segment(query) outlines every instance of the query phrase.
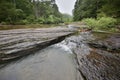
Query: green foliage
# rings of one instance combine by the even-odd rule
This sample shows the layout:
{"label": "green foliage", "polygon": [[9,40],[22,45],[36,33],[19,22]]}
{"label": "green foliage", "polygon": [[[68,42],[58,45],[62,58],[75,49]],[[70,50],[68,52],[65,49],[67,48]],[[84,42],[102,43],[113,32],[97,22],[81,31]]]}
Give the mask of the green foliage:
{"label": "green foliage", "polygon": [[93,28],[97,27],[98,23],[96,19],[92,18],[85,18],[87,19],[83,19],[82,22],[83,22],[91,28],[93,29]]}
{"label": "green foliage", "polygon": [[61,19],[60,18],[53,15],[49,15],[47,18],[41,17],[35,20],[34,23],[47,24],[56,24],[60,23]]}
{"label": "green foliage", "polygon": [[17,9],[21,9],[23,12],[25,16],[29,16],[29,15],[33,14],[33,5],[31,1],[32,0],[13,0],[15,1],[14,4],[16,8]]}
{"label": "green foliage", "polygon": [[54,23],[55,22],[54,17],[54,15],[50,15],[46,20],[46,23],[51,24],[49,23]]}
{"label": "green foliage", "polygon": [[105,3],[99,11],[102,12],[104,12],[106,15],[111,16],[117,18],[119,17],[120,19],[120,0],[105,0]]}
{"label": "green foliage", "polygon": [[99,19],[98,22],[99,26],[97,27],[100,27],[102,29],[106,29],[115,27],[115,25],[117,21],[116,19],[109,17],[103,17]]}
{"label": "green foliage", "polygon": [[53,24],[60,23],[60,19],[61,21],[60,17],[61,19],[62,15],[59,11],[57,5],[55,4],[55,0],[54,1],[52,0],[50,1],[41,1],[43,2],[35,1],[34,4],[35,16],[36,18],[35,23],[40,23],[49,24]]}
{"label": "green foliage", "polygon": [[83,19],[86,18],[97,18],[97,16],[100,17],[106,17],[107,16],[116,18],[120,18],[120,0],[77,0],[75,4],[75,7],[73,11],[74,17],[74,21],[78,21]]}
{"label": "green foliage", "polygon": [[117,21],[117,25],[120,25],[120,18],[118,18]]}
{"label": "green foliage", "polygon": [[33,14],[29,11],[32,11],[32,8],[30,7],[31,3],[30,0],[1,0],[0,3],[0,22],[4,22],[3,21],[8,23],[11,24],[15,24],[22,20],[24,20],[27,16],[29,14]]}
{"label": "green foliage", "polygon": [[117,22],[117,20],[113,18],[109,17],[104,17],[97,19],[91,18],[83,19],[82,21],[86,24],[91,28],[96,30],[100,29],[101,30],[106,30],[110,29],[108,30],[114,29]]}
{"label": "green foliage", "polygon": [[41,17],[37,19],[36,18],[35,23],[38,23],[43,24],[45,21],[46,20],[42,17]]}
{"label": "green foliage", "polygon": [[10,15],[11,17],[13,14],[14,11],[15,13],[14,5],[13,7],[12,3],[9,3],[3,0],[0,2],[0,22],[6,21],[7,17],[8,19]]}
{"label": "green foliage", "polygon": [[17,24],[26,25],[24,24],[29,24],[28,20],[24,19],[26,20],[22,20],[17,23]]}
{"label": "green foliage", "polygon": [[30,15],[26,17],[26,19],[29,23],[33,23],[35,19],[35,16],[34,15]]}
{"label": "green foliage", "polygon": [[97,18],[106,17],[108,16],[103,12],[97,14]]}
{"label": "green foliage", "polygon": [[55,0],[48,0],[50,1],[46,0],[48,1],[44,0],[0,0],[0,24],[2,21],[2,25],[4,21],[5,23],[10,24],[24,24],[39,23],[41,24],[42,22],[42,24],[45,23],[47,24],[60,23],[62,15],[59,11],[57,6],[55,2]]}
{"label": "green foliage", "polygon": [[101,6],[103,2],[103,0],[77,0],[75,5],[75,9],[73,11],[74,17],[74,21],[76,21],[80,20],[84,18],[96,18],[97,16],[97,12],[100,7],[101,9]]}
{"label": "green foliage", "polygon": [[1,25],[7,25],[7,23],[5,22],[1,22]]}
{"label": "green foliage", "polygon": [[97,30],[104,30],[115,31],[117,30],[116,25],[119,25],[120,21],[119,18],[120,20],[120,0],[77,0],[75,4],[75,7],[73,11],[74,16],[73,20],[74,18],[74,21],[78,21],[81,20],[85,23],[91,28]]}
{"label": "green foliage", "polygon": [[71,15],[67,14],[62,14],[62,21],[67,22],[71,22],[73,18]]}

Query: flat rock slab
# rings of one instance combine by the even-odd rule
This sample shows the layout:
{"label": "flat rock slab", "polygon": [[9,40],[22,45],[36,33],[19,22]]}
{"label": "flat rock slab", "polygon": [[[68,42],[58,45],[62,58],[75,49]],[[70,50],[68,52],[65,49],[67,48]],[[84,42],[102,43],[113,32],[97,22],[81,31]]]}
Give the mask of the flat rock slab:
{"label": "flat rock slab", "polygon": [[113,52],[119,52],[120,50],[120,33],[112,33],[98,32],[94,32],[93,34],[96,39],[88,42],[89,45],[96,48],[103,48],[101,49],[107,50]]}
{"label": "flat rock slab", "polygon": [[0,31],[0,61],[4,61],[12,59],[28,54],[33,53],[38,50],[48,46],[56,43],[61,41],[67,36],[75,32],[75,31],[68,28],[39,28],[37,29],[22,29],[6,30]]}

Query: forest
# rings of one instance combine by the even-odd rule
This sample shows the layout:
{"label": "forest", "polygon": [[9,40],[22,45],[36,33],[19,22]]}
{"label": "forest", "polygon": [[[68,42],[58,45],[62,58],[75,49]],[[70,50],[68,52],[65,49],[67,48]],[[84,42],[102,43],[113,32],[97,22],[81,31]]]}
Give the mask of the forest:
{"label": "forest", "polygon": [[0,0],[0,24],[4,25],[8,25],[10,24],[14,25],[25,24],[55,24],[67,22],[75,22],[79,21],[83,22],[91,28],[96,30],[98,29],[107,30],[109,27],[109,30],[117,31],[116,30],[118,27],[120,30],[119,24],[120,26],[120,0],[76,0],[73,11],[73,16],[72,16],[68,14],[64,14],[60,12],[58,7],[56,3],[56,0]]}
{"label": "forest", "polygon": [[[73,20],[76,21],[82,21],[84,22],[92,28],[95,29],[101,29],[106,30],[111,29],[109,30],[113,29],[114,31],[115,25],[119,25],[120,23],[120,0],[77,0],[75,4],[75,7],[73,11],[74,16]],[[116,26],[119,28],[120,28],[120,27]]]}
{"label": "forest", "polygon": [[[58,9],[58,5],[57,7],[55,0],[0,0],[0,23],[3,24],[29,24],[33,23],[34,25],[34,23],[47,24],[53,24],[53,23],[55,24],[66,21],[67,19],[68,21],[69,15],[63,14],[60,13]],[[64,20],[63,18],[64,16]]]}

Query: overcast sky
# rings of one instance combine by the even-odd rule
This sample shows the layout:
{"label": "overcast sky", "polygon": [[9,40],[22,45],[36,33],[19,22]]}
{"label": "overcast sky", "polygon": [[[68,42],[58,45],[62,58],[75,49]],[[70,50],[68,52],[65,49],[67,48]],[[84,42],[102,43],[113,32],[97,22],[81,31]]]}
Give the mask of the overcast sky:
{"label": "overcast sky", "polygon": [[56,2],[59,8],[59,11],[63,13],[67,13],[71,15],[72,15],[72,10],[74,9],[74,5],[76,0],[56,0]]}

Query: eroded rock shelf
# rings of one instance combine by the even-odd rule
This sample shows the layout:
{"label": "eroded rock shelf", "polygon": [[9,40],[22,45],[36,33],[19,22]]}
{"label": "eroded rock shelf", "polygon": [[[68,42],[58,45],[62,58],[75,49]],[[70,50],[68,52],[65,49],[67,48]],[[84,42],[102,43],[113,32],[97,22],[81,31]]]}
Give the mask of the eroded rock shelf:
{"label": "eroded rock shelf", "polygon": [[50,45],[54,44],[63,40],[64,40],[65,37],[75,32],[76,31],[66,28],[43,28],[41,29],[22,29],[6,30],[0,31],[0,62],[5,61],[19,57],[32,53],[35,53],[35,51],[42,49]]}
{"label": "eroded rock shelf", "polygon": [[78,65],[78,69],[85,79],[86,80],[119,80],[120,78],[120,63],[119,65],[120,59],[120,34],[111,34],[99,33],[83,32],[77,35],[73,36],[72,36],[66,39],[63,43],[64,44],[68,46],[69,46],[76,56],[76,58]]}

